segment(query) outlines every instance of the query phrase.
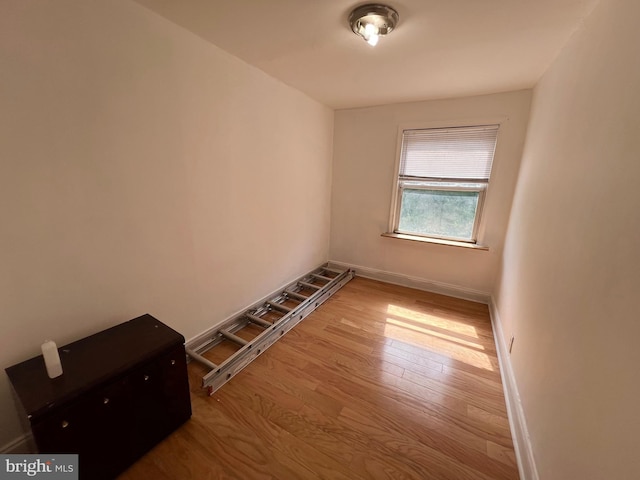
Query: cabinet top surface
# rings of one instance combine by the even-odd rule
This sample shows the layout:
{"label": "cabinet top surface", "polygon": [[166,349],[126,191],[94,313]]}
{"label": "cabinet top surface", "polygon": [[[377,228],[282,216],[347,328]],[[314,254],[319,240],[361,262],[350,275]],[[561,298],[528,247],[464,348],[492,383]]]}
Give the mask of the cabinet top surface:
{"label": "cabinet top surface", "polygon": [[149,359],[174,345],[184,343],[184,337],[149,314],[142,316],[64,346],[58,348],[64,374],[54,379],[48,378],[42,354],[41,355],[5,369],[25,410],[32,420],[61,404],[131,368]]}

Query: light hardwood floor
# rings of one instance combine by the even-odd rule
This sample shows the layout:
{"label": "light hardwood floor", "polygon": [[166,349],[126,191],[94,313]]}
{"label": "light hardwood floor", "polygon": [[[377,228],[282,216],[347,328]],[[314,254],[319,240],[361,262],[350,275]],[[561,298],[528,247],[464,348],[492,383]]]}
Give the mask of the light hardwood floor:
{"label": "light hardwood floor", "polygon": [[[356,278],[211,397],[200,386],[205,369],[193,361],[189,366],[193,412],[193,418],[124,473],[120,479],[345,479],[518,479],[518,475],[487,306],[360,278]],[[205,356],[218,362],[234,348],[223,345]]]}

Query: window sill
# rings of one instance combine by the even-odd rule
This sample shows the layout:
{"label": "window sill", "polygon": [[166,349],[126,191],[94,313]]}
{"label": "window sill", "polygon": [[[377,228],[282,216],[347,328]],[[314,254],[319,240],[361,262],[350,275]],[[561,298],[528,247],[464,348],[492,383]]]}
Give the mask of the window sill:
{"label": "window sill", "polygon": [[419,236],[394,233],[384,233],[380,236],[391,238],[426,243],[458,247],[476,250],[481,250],[488,251],[490,247],[465,242],[423,237]]}

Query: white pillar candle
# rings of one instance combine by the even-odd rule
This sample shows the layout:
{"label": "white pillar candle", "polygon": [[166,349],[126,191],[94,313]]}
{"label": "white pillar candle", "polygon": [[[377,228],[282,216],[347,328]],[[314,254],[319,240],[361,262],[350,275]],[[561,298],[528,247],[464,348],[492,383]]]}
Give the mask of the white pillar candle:
{"label": "white pillar candle", "polygon": [[55,378],[59,376],[63,373],[62,367],[56,343],[50,340],[48,340],[43,343],[41,347],[48,376],[51,378]]}

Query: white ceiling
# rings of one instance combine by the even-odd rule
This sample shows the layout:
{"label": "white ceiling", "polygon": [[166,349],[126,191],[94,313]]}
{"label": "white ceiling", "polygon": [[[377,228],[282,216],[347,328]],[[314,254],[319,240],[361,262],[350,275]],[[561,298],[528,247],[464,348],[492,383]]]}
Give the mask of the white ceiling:
{"label": "white ceiling", "polygon": [[364,2],[350,0],[134,0],[276,78],[333,108],[346,108],[500,92],[532,87],[598,0],[392,0],[386,3],[398,10],[400,17],[398,28],[373,48],[351,32],[346,18],[353,7]]}

